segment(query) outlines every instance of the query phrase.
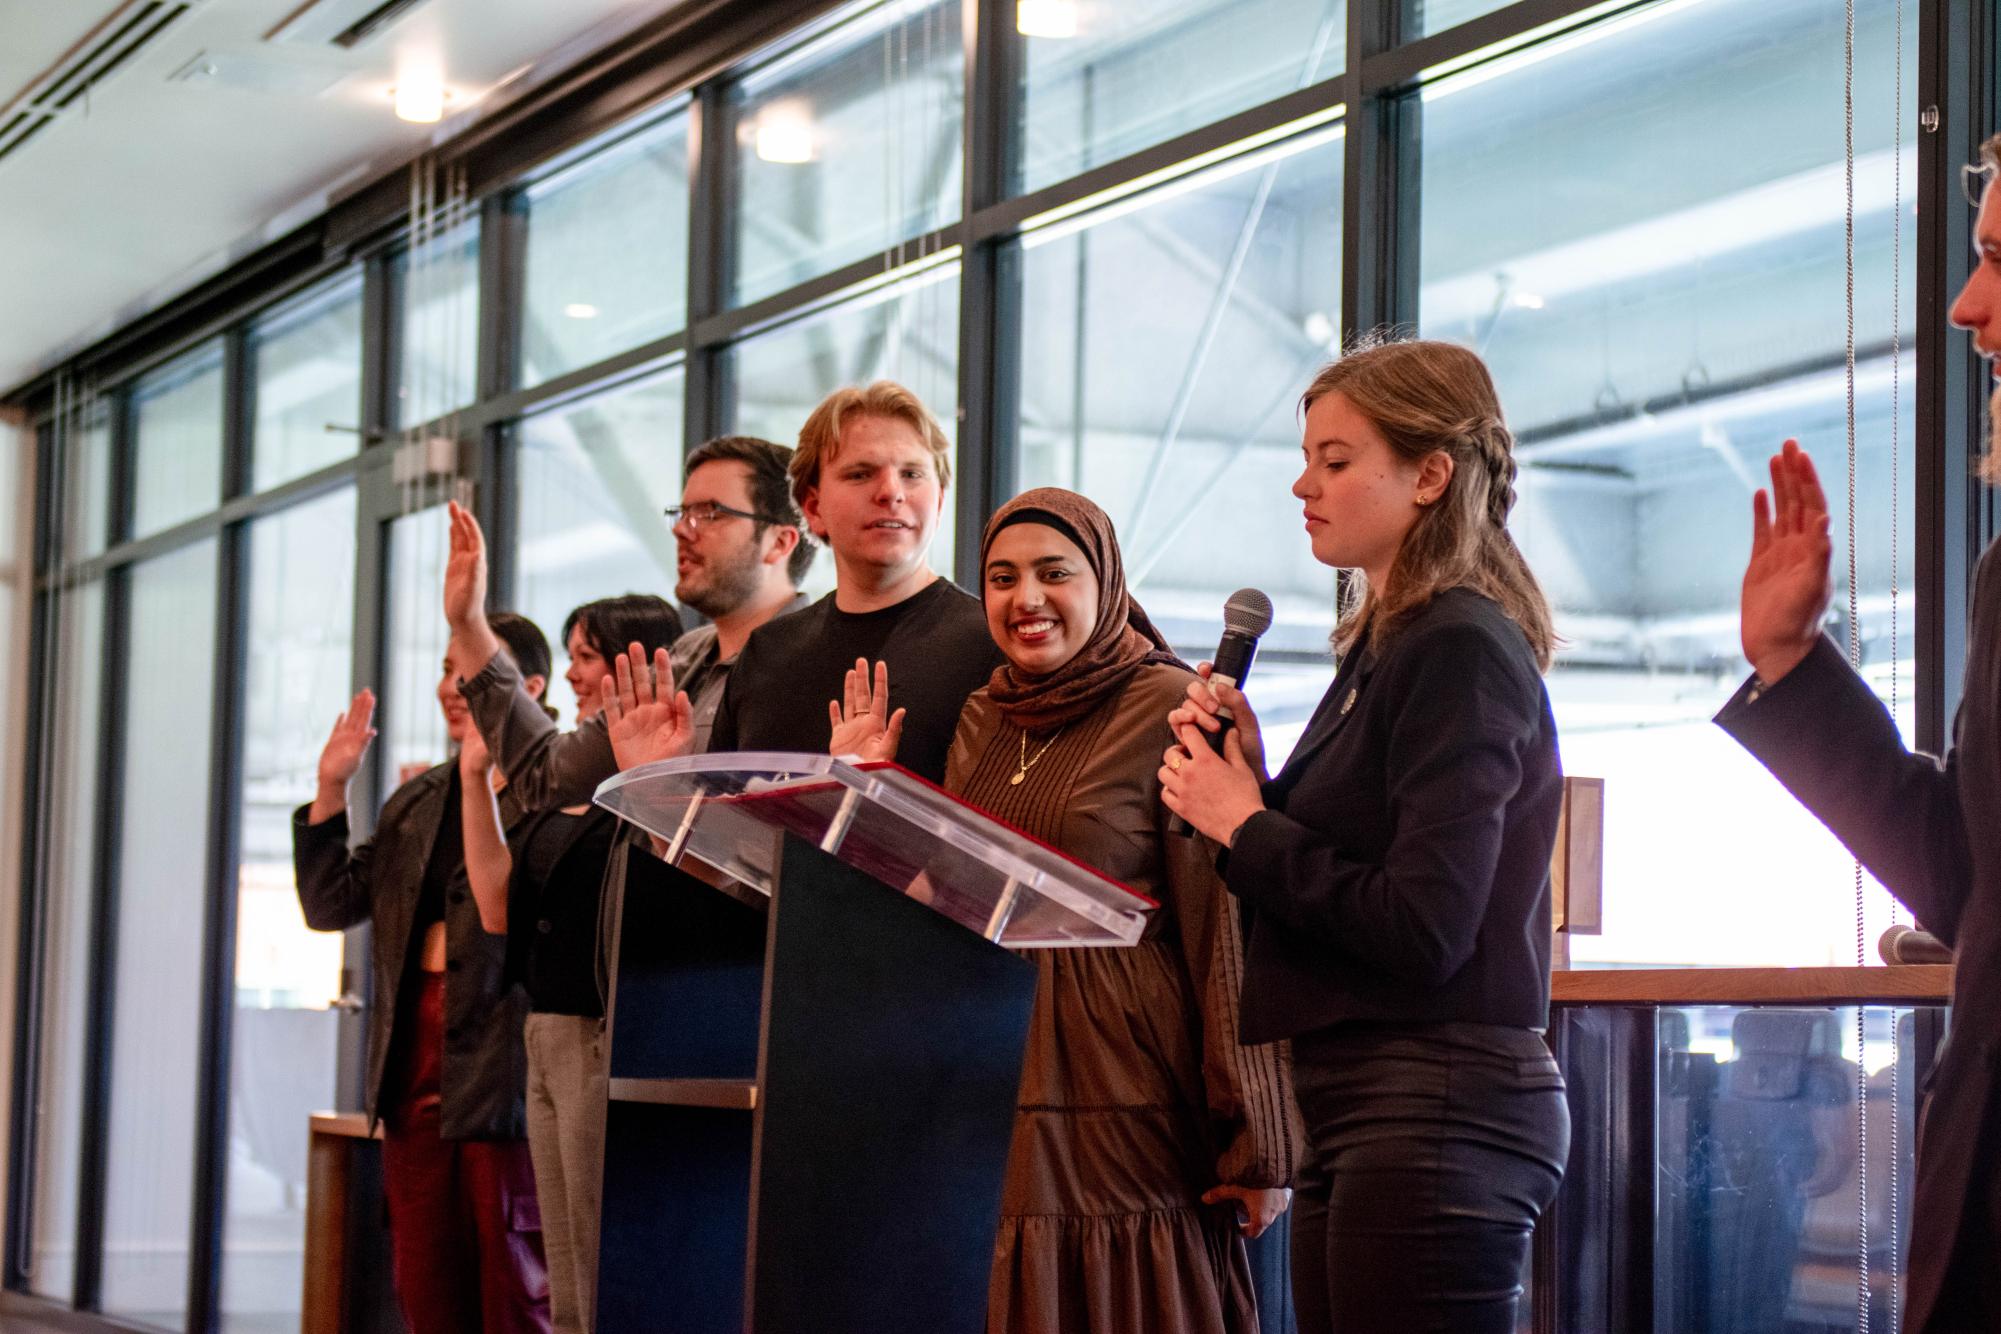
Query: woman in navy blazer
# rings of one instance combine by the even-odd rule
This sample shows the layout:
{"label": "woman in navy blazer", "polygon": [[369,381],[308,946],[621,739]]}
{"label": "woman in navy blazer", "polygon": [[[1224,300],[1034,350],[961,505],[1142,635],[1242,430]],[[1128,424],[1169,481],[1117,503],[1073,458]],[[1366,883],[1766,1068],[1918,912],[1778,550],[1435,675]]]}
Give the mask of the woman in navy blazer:
{"label": "woman in navy blazer", "polygon": [[[1298,1177],[1292,1272],[1302,1334],[1342,1331],[1513,1331],[1534,1222],[1557,1190],[1568,1149],[1569,1121],[1561,1076],[1543,1040],[1549,992],[1549,869],[1563,785],[1554,724],[1542,679],[1555,643],[1547,603],[1504,526],[1514,499],[1512,446],[1488,372],[1474,354],[1451,344],[1411,341],[1365,346],[1322,371],[1305,393],[1304,469],[1294,488],[1316,560],[1363,575],[1336,632],[1339,671],[1286,766],[1267,781],[1256,717],[1239,691],[1198,682],[1170,718],[1180,742],[1163,756],[1164,802],[1222,845],[1226,881],[1253,918],[1243,993],[1243,1041],[1294,1040],[1297,1091],[1309,1138],[1308,1162]],[[1219,704],[1233,715],[1219,756],[1211,748]]]}

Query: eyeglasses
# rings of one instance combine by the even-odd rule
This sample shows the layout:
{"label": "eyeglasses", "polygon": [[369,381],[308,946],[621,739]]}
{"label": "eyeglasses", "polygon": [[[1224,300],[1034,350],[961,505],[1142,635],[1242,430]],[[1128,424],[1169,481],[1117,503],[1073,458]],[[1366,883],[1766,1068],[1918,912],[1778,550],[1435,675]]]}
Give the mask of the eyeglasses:
{"label": "eyeglasses", "polygon": [[1983,190],[1994,178],[1996,168],[1986,163],[1962,165],[1960,175],[1962,192],[1970,204],[1977,208],[1980,204]]}
{"label": "eyeglasses", "polygon": [[685,522],[691,532],[695,532],[726,517],[742,518],[765,524],[783,524],[789,521],[735,508],[712,500],[691,505],[668,506],[663,512],[670,521],[670,526],[677,526]]}

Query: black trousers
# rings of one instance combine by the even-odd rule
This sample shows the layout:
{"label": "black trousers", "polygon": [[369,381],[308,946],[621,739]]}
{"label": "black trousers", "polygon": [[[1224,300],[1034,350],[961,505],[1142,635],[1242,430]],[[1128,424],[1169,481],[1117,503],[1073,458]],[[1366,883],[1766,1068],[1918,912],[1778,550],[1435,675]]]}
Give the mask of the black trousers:
{"label": "black trousers", "polygon": [[1295,1040],[1295,1082],[1309,1142],[1294,1201],[1293,1285],[1301,1334],[1514,1334],[1535,1220],[1556,1194],[1568,1152],[1570,1126],[1562,1076],[1542,1037],[1531,1030],[1453,1023],[1403,1026],[1344,1026]]}

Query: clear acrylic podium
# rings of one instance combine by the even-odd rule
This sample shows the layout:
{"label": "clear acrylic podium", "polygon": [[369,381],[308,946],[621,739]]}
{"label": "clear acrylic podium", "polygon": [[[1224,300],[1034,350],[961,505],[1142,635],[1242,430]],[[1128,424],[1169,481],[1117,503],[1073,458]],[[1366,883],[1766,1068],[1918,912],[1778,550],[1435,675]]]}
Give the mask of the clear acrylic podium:
{"label": "clear acrylic podium", "polygon": [[1139,939],[1151,901],[892,765],[864,765],[822,755],[747,753],[691,757],[633,769],[604,783],[597,803],[666,842],[667,861],[636,853],[612,923],[614,968],[607,1012],[609,1093],[597,1311],[598,1329],[768,1333],[984,1330],[987,1281],[1036,973],[1009,948],[1117,946]]}

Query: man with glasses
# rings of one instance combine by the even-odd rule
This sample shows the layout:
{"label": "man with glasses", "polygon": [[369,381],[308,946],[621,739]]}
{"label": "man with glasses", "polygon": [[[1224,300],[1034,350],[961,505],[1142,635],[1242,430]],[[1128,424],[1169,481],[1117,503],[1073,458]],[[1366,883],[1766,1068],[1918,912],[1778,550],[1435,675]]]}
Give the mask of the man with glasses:
{"label": "man with glasses", "polygon": [[[703,752],[731,670],[745,642],[759,626],[808,604],[797,586],[816,554],[791,498],[788,468],[792,450],[754,437],[729,436],[707,442],[688,457],[682,503],[667,510],[677,542],[677,599],[710,621],[677,638],[670,654],[676,682],[692,701],[695,750]],[[588,717],[573,732],[563,733],[520,687],[519,674],[500,653],[484,616],[486,561],[483,538],[470,514],[455,506],[444,597],[455,661],[486,664],[460,684],[481,734],[520,802],[532,810],[589,801],[600,782],[619,770],[601,715]]]}
{"label": "man with glasses", "polygon": [[[2001,810],[2001,557],[1991,544],[1979,563],[1969,610],[1968,656],[1952,747],[1942,761],[1907,751],[1890,714],[1821,628],[1831,600],[1829,510],[1810,458],[1790,439],[1771,461],[1772,493],[1755,494],[1752,552],[1742,586],[1741,638],[1754,675],[1717,716],[1717,722],[1771,770],[1926,927],[1956,951],[1951,1032],[1935,1063],[1921,1116],[1903,1325],[1906,1334],[2001,1330],[2001,840],[1981,832]],[[2001,188],[1992,179],[2001,164],[2001,134],[1981,145],[1975,267],[1950,311],[1953,324],[1972,331],[1974,348],[1997,376],[1989,449],[1979,471],[1989,483],[2001,483]]]}

